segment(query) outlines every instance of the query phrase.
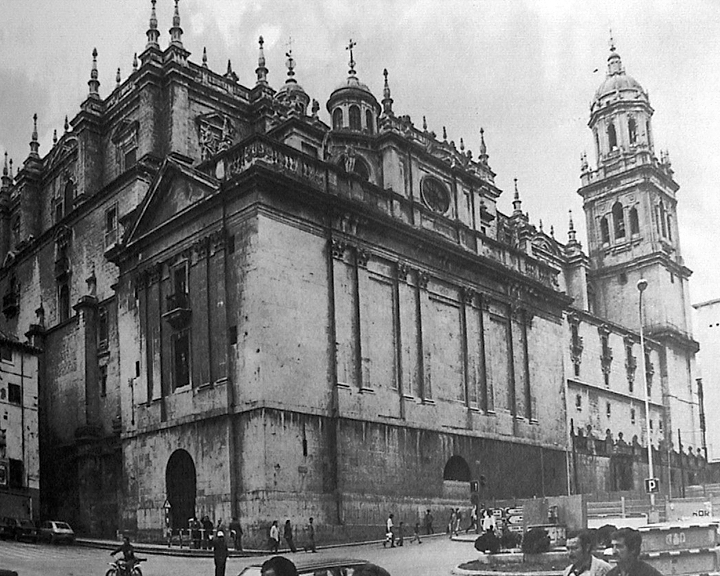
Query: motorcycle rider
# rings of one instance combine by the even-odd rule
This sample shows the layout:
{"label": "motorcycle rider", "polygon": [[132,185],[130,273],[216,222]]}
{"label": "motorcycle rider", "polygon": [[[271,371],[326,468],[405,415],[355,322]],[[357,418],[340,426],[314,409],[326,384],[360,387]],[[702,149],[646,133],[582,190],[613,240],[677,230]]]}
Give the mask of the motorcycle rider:
{"label": "motorcycle rider", "polygon": [[119,552],[123,552],[123,558],[118,560],[117,562],[120,574],[130,574],[138,559],[135,555],[134,547],[130,542],[130,537],[126,535],[123,538],[123,543],[117,548],[110,553],[113,556]]}

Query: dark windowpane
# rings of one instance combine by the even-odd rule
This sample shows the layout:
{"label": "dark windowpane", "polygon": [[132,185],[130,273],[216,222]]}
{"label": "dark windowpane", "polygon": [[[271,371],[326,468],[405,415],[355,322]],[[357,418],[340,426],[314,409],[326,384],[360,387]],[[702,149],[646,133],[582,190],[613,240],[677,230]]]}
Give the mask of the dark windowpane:
{"label": "dark windowpane", "polygon": [[22,391],[20,385],[16,384],[8,383],[8,398],[9,402],[17,404],[22,404]]}
{"label": "dark windowpane", "polygon": [[175,335],[173,341],[173,346],[174,388],[186,386],[190,384],[189,334],[186,332]]}
{"label": "dark windowpane", "polygon": [[360,107],[354,105],[349,108],[349,120],[350,128],[354,130],[361,130],[361,120]]}
{"label": "dark windowpane", "polygon": [[125,152],[124,159],[124,167],[126,170],[130,168],[135,165],[136,161],[136,148],[133,148]]}

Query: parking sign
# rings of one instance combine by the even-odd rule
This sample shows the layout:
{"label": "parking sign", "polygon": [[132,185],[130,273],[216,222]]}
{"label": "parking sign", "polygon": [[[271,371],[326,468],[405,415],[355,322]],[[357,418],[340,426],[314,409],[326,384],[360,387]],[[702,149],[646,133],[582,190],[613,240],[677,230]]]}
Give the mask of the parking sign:
{"label": "parking sign", "polygon": [[659,478],[646,478],[645,481],[645,485],[646,493],[651,494],[659,492]]}

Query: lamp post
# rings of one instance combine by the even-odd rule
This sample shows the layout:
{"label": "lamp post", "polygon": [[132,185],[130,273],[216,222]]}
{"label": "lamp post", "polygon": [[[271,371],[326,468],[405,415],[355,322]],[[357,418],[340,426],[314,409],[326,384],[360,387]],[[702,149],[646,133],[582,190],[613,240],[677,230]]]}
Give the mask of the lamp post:
{"label": "lamp post", "polygon": [[[649,473],[649,478],[654,480],[653,460],[651,439],[649,398],[647,383],[646,361],[645,356],[644,329],[643,302],[643,294],[648,285],[647,279],[640,279],[637,283],[637,288],[639,292],[639,308],[641,368],[642,372],[646,422],[647,446]],[[650,495],[651,511],[654,511],[655,505],[655,494],[651,490]]]}

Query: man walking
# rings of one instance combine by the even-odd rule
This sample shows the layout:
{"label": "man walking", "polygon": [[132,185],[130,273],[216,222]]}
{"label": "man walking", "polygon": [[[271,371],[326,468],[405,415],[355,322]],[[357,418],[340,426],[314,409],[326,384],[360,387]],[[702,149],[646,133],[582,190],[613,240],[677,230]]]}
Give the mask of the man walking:
{"label": "man walking", "polygon": [[243,531],[240,523],[237,517],[233,517],[229,526],[230,531],[230,535],[233,541],[234,547],[236,551],[242,551],[242,539]]}
{"label": "man walking", "polygon": [[394,524],[393,520],[394,516],[391,512],[388,517],[386,524],[386,538],[383,543],[383,547],[386,547],[389,542],[391,547],[395,547],[394,528]]}
{"label": "man walking", "polygon": [[611,536],[613,555],[617,562],[616,566],[611,569],[606,576],[662,576],[660,572],[648,564],[639,559],[642,541],[642,537],[639,531],[629,528],[623,528],[614,532]]}
{"label": "man walking", "polygon": [[278,554],[279,546],[279,529],[277,520],[274,520],[272,523],[269,534],[270,551]]}
{"label": "man walking", "polygon": [[433,534],[433,521],[434,519],[431,513],[431,509],[428,509],[424,517],[424,523],[426,531],[426,534],[429,535]]}
{"label": "man walking", "polygon": [[316,548],[315,539],[315,529],[313,521],[313,517],[310,517],[308,526],[306,528],[307,533],[308,537],[308,543],[304,547],[305,552],[309,551],[315,553],[317,552]]}
{"label": "man walking", "polygon": [[287,519],[284,528],[284,538],[286,541],[289,548],[293,553],[297,552],[297,549],[294,543],[293,536],[293,532],[291,523],[290,519]]}
{"label": "man walking", "polygon": [[215,576],[225,576],[226,564],[227,558],[229,554],[223,531],[219,530],[216,535],[213,541],[213,552],[215,568]]}
{"label": "man walking", "polygon": [[566,544],[568,554],[571,564],[563,571],[563,576],[605,576],[611,568],[610,564],[592,555],[593,545],[593,541],[591,532],[584,530],[576,535],[568,539]]}

